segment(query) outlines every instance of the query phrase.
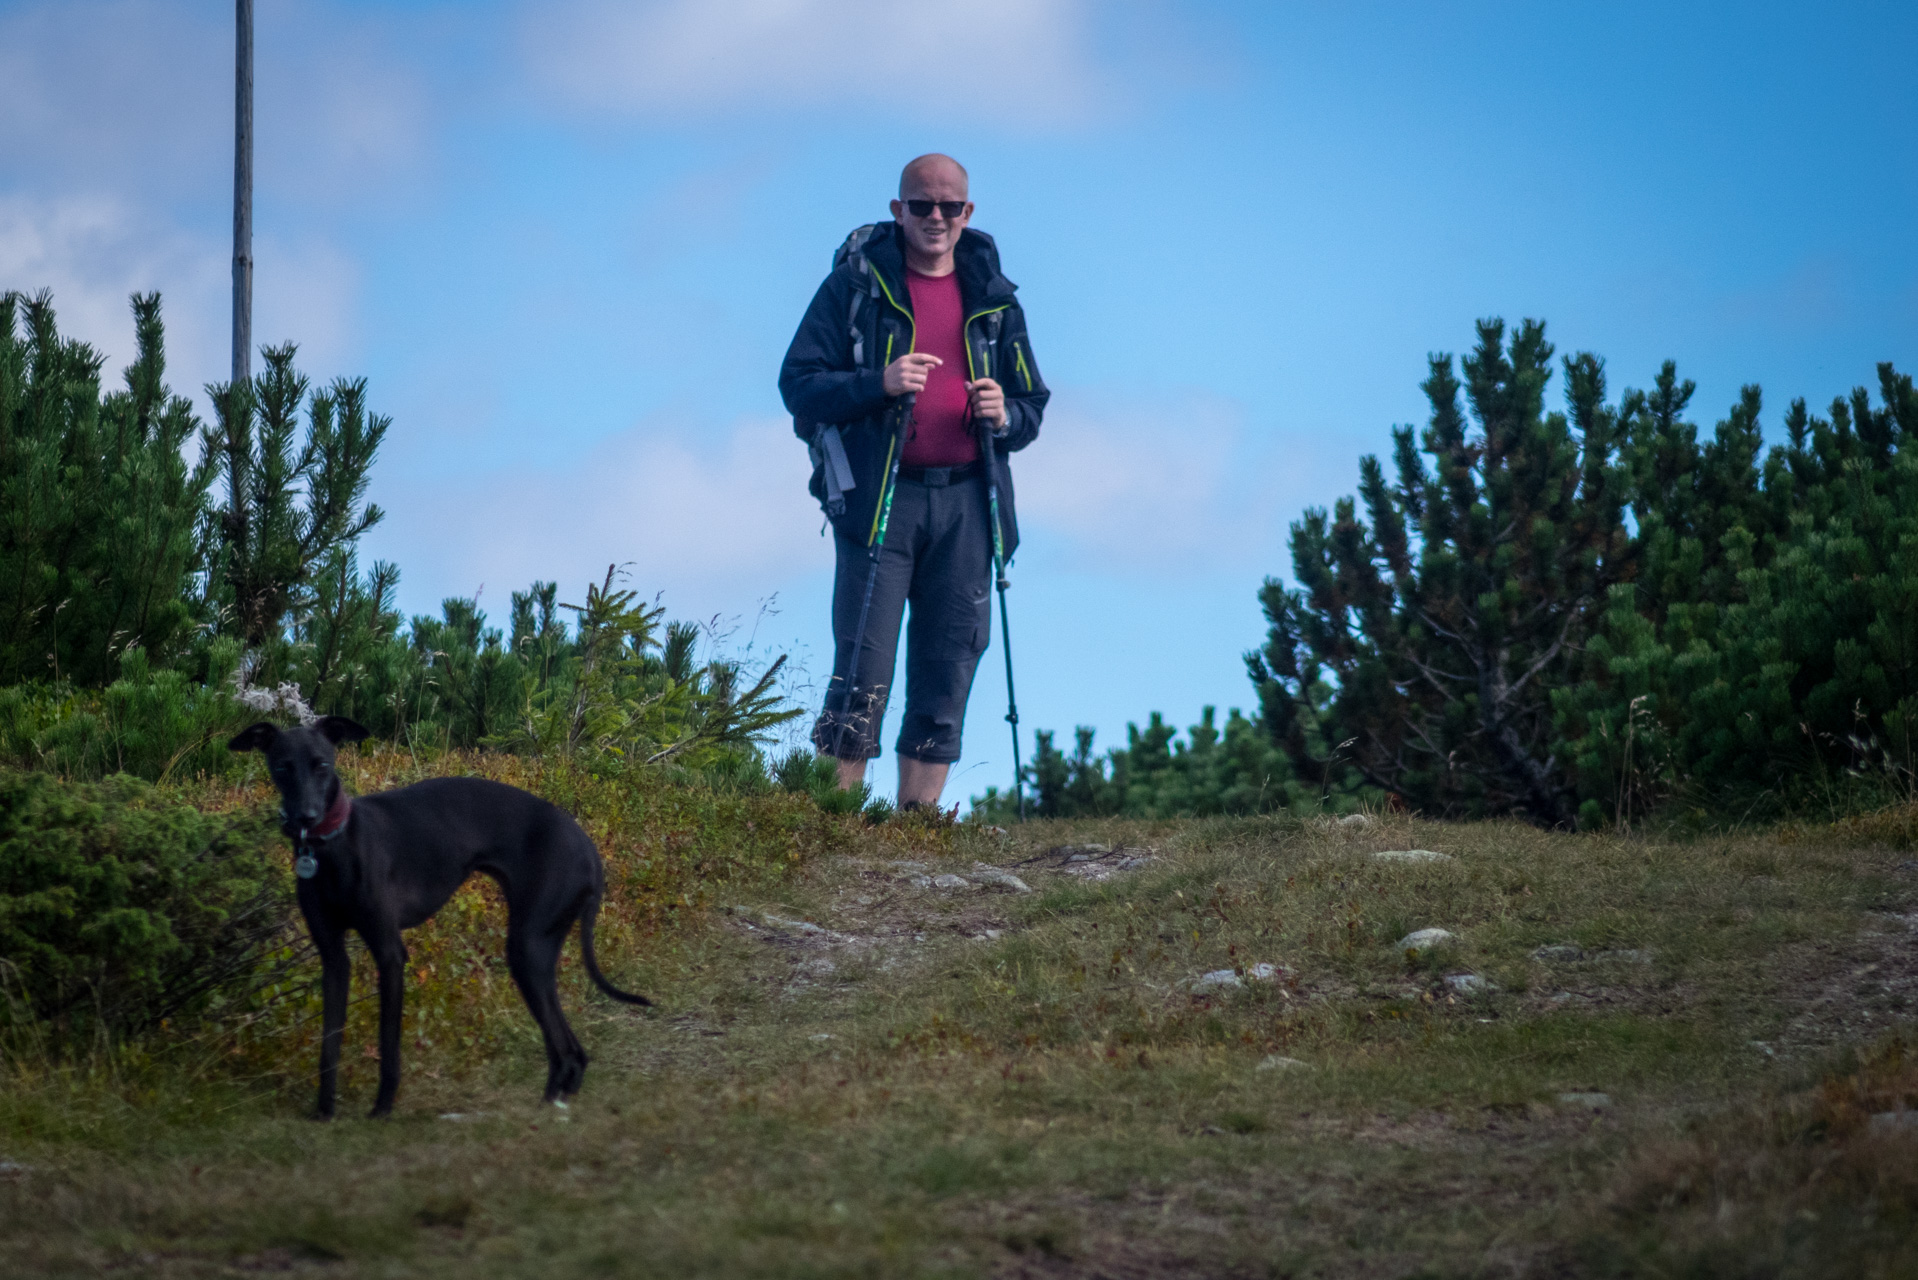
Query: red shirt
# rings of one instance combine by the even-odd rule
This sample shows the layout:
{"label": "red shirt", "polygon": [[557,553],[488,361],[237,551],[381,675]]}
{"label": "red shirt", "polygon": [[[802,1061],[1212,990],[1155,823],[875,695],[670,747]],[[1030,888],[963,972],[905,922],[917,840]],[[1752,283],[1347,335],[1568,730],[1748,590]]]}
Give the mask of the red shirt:
{"label": "red shirt", "polygon": [[971,428],[963,308],[956,271],[936,278],[908,270],[907,279],[915,322],[915,351],[932,354],[943,362],[930,372],[925,390],[917,395],[913,421],[901,460],[906,467],[960,466],[977,458],[977,443]]}

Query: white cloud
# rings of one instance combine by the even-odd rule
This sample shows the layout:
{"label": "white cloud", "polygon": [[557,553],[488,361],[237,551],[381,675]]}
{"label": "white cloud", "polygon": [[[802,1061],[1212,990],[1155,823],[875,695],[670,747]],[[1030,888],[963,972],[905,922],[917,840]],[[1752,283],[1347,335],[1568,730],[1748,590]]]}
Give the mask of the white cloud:
{"label": "white cloud", "polygon": [[[133,328],[128,304],[131,293],[160,291],[167,330],[168,381],[176,392],[197,398],[205,383],[226,380],[230,372],[231,246],[111,196],[79,195],[44,198],[0,194],[0,290],[35,294],[50,289],[62,335],[87,342],[106,357],[102,380],[113,387],[133,354]],[[302,367],[324,378],[345,372],[354,354],[354,317],[359,271],[349,258],[325,241],[267,236],[255,240],[255,344],[293,340],[300,344]]]}
{"label": "white cloud", "polygon": [[1176,563],[1212,565],[1265,538],[1272,526],[1272,495],[1246,491],[1248,441],[1242,405],[1197,390],[1183,395],[1123,399],[1111,393],[1056,393],[1038,441],[1013,458],[1023,536],[1064,540],[1082,566],[1099,569],[1162,568]]}
{"label": "white cloud", "polygon": [[[0,15],[0,292],[51,289],[63,333],[87,341],[108,358],[104,375],[112,384],[133,352],[128,294],[158,290],[164,298],[171,386],[189,395],[229,374],[233,10],[178,0],[69,0],[16,6]],[[422,81],[405,60],[390,24],[319,3],[268,0],[256,13],[256,183],[254,332],[256,343],[295,340],[301,345],[303,367],[322,378],[349,371],[356,352],[357,263],[323,228],[332,212],[349,204],[357,213],[415,172],[426,149],[428,109]]]}
{"label": "white cloud", "polygon": [[[0,153],[8,186],[139,193],[143,200],[221,198],[230,192],[233,133],[233,8],[174,0],[63,0],[19,6],[0,16]],[[358,206],[418,166],[425,150],[430,111],[423,79],[407,57],[403,28],[331,4],[265,3],[256,11],[256,176],[262,195]]]}
{"label": "white cloud", "polygon": [[564,599],[603,576],[609,563],[629,565],[630,585],[648,596],[661,591],[676,618],[742,613],[799,578],[831,570],[831,539],[821,538],[818,507],[804,489],[809,467],[804,446],[792,436],[789,420],[749,416],[724,431],[680,420],[650,420],[602,441],[589,452],[563,465],[539,468],[522,465],[422,485],[388,481],[375,496],[393,513],[368,539],[366,554],[386,555],[403,565],[408,606],[417,609],[448,595],[470,595],[484,583],[489,614],[503,616],[507,595],[536,579],[559,581]]}
{"label": "white cloud", "polygon": [[941,119],[964,117],[1032,122],[1084,119],[1113,96],[1090,48],[1096,14],[1090,0],[646,0],[550,0],[525,6],[524,47],[536,84],[570,107],[670,118],[852,104],[870,113]]}
{"label": "white cloud", "polygon": [[111,386],[134,352],[128,300],[130,293],[162,290],[168,329],[169,379],[178,391],[198,391],[197,383],[182,381],[182,373],[220,368],[219,353],[226,351],[225,309],[218,301],[229,291],[225,255],[205,242],[173,228],[145,226],[123,201],[106,196],[75,196],[41,199],[0,195],[0,290],[34,294],[50,288],[62,335],[88,342],[109,359],[102,376]]}
{"label": "white cloud", "polygon": [[218,174],[221,154],[231,173],[233,39],[229,6],[223,28],[206,7],[144,0],[117,0],[111,3],[22,4],[0,17],[0,154],[11,187],[29,176],[38,183],[100,191],[136,185],[155,194],[177,198]]}

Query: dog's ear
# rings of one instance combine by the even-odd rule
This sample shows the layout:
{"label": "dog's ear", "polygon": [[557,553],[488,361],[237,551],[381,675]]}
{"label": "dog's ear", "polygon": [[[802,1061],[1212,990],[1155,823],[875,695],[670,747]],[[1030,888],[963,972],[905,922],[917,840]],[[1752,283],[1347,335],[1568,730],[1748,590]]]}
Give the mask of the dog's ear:
{"label": "dog's ear", "polygon": [[228,744],[229,750],[236,752],[255,750],[264,751],[279,734],[281,729],[269,722],[261,721],[252,725],[231,739]]}
{"label": "dog's ear", "polygon": [[336,746],[346,742],[357,742],[370,736],[370,730],[348,717],[329,715],[320,718],[313,726],[319,733]]}

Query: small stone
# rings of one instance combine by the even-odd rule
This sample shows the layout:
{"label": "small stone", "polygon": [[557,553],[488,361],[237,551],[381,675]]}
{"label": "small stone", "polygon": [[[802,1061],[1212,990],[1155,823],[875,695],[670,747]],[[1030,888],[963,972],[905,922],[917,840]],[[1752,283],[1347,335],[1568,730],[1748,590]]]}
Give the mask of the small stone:
{"label": "small stone", "polygon": [[1065,861],[1084,861],[1109,854],[1113,851],[1111,846],[1101,843],[1087,843],[1075,845],[1062,845],[1050,851],[1057,855],[1064,855]]}
{"label": "small stone", "polygon": [[1531,954],[1533,959],[1553,963],[1568,963],[1582,960],[1586,954],[1582,948],[1572,944],[1548,944],[1535,949]]}
{"label": "small stone", "polygon": [[827,935],[830,931],[810,922],[783,918],[770,913],[762,913],[763,920],[774,927],[806,935]]}
{"label": "small stone", "polygon": [[1456,935],[1442,928],[1427,928],[1412,932],[1399,941],[1398,948],[1402,950],[1425,951],[1456,940]]}
{"label": "small stone", "polygon": [[1285,966],[1262,962],[1249,967],[1246,972],[1246,977],[1258,981],[1275,982],[1292,975],[1292,971]]}
{"label": "small stone", "polygon": [[1308,1064],[1298,1059],[1274,1054],[1266,1057],[1261,1060],[1255,1069],[1259,1071],[1286,1070],[1308,1068]]}
{"label": "small stone", "polygon": [[1918,1111],[1907,1110],[1874,1113],[1869,1116],[1868,1127],[1869,1132],[1882,1135],[1911,1133],[1918,1134]]}
{"label": "small stone", "polygon": [[16,1177],[23,1176],[33,1171],[30,1166],[9,1160],[0,1160],[0,1177]]}
{"label": "small stone", "polygon": [[1189,982],[1187,987],[1195,993],[1211,990],[1239,988],[1244,984],[1238,974],[1231,968],[1208,972]]}
{"label": "small stone", "polygon": [[1337,820],[1337,826],[1346,829],[1364,829],[1375,825],[1375,820],[1369,815],[1362,813],[1352,813]]}
{"label": "small stone", "polygon": [[988,928],[983,930],[980,934],[974,936],[974,941],[990,941],[995,940],[1003,936],[1003,931],[995,928]]}
{"label": "small stone", "polygon": [[1769,1043],[1758,1040],[1750,1040],[1747,1044],[1769,1058],[1777,1056],[1775,1050]]}
{"label": "small stone", "polygon": [[931,886],[938,889],[947,890],[954,890],[972,887],[972,882],[960,876],[949,873],[945,873],[932,877]]}
{"label": "small stone", "polygon": [[1018,876],[987,864],[975,863],[973,877],[978,882],[1003,888],[1015,893],[1033,893],[1032,888]]}
{"label": "small stone", "polygon": [[1558,1095],[1558,1100],[1561,1104],[1592,1111],[1604,1110],[1611,1106],[1611,1099],[1608,1094],[1601,1092],[1565,1092]]}
{"label": "small stone", "polygon": [[1448,975],[1444,980],[1446,985],[1457,994],[1470,996],[1485,994],[1499,989],[1496,983],[1477,974],[1471,973]]}
{"label": "small stone", "polygon": [[811,1034],[808,1038],[812,1041],[818,1042],[831,1040],[837,1038],[831,1033],[822,1033]]}
{"label": "small stone", "polygon": [[1428,863],[1449,861],[1453,860],[1451,856],[1440,852],[1420,849],[1375,852],[1372,856],[1375,860],[1406,863]]}
{"label": "small stone", "polygon": [[1650,963],[1653,957],[1651,951],[1636,949],[1625,949],[1604,951],[1593,953],[1591,959],[1624,963]]}

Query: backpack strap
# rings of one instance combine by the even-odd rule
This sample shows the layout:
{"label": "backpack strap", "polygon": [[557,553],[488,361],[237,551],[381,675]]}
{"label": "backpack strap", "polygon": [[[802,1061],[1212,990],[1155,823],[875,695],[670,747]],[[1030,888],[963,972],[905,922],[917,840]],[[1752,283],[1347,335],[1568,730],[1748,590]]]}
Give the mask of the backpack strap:
{"label": "backpack strap", "polygon": [[[817,424],[807,431],[807,424],[800,422],[795,425],[807,443],[813,464],[819,470],[826,493],[824,508],[829,518],[840,518],[846,510],[845,494],[856,487],[856,480],[845,450],[841,427],[836,424]],[[864,337],[860,317],[867,298],[877,299],[881,287],[863,248],[880,231],[880,224],[867,224],[853,230],[834,253],[833,269],[849,263],[857,283],[850,296],[847,322],[855,369],[864,366]]]}
{"label": "backpack strap", "polygon": [[877,299],[880,285],[865,252],[865,245],[879,232],[880,224],[864,224],[853,230],[835,253],[833,261],[834,269],[850,261],[855,278],[862,286],[851,291],[847,323],[852,344],[853,359],[855,368],[864,366],[863,330],[860,321],[862,306],[867,298]]}
{"label": "backpack strap", "polygon": [[840,427],[832,424],[823,424],[818,430],[815,439],[815,447],[820,455],[824,484],[827,491],[826,511],[829,516],[836,518],[844,514],[846,505],[844,493],[856,487],[856,481],[845,452]]}

